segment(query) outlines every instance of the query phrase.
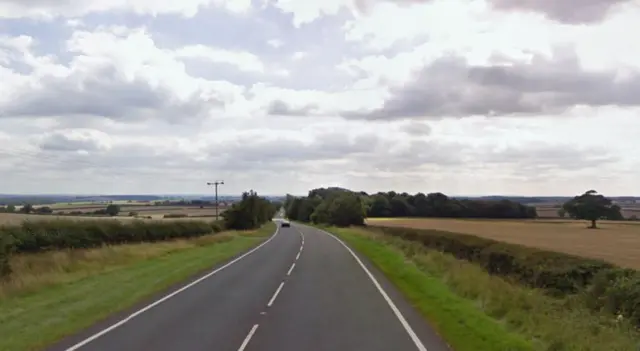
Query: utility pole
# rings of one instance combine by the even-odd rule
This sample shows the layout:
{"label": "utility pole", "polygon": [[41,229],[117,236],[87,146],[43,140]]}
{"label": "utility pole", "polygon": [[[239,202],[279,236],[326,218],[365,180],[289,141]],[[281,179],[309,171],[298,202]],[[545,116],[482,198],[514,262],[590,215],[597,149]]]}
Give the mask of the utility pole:
{"label": "utility pole", "polygon": [[224,181],[222,180],[217,180],[213,182],[207,182],[207,185],[214,185],[215,187],[215,200],[216,218],[216,222],[218,219],[218,215],[219,211],[218,206],[218,186],[224,184]]}

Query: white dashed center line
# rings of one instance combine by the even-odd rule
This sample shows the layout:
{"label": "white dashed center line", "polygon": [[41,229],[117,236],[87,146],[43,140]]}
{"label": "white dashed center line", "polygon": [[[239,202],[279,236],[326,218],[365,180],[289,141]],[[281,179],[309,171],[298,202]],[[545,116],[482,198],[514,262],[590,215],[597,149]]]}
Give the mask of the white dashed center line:
{"label": "white dashed center line", "polygon": [[[301,245],[299,250],[290,268],[286,274],[286,276],[290,276],[292,272],[296,265],[296,263],[299,259],[303,250],[304,244],[304,236],[302,232],[298,231],[301,237]],[[260,324],[255,324],[250,331],[237,351],[244,351],[253,336],[258,328]],[[268,302],[267,307],[271,307],[275,301],[278,295],[282,289],[286,281],[282,281],[272,297]],[[260,315],[266,315],[266,312],[261,312]]]}
{"label": "white dashed center line", "polygon": [[239,348],[238,351],[243,351],[246,347],[253,336],[259,326],[258,324],[255,324],[250,331]]}
{"label": "white dashed center line", "polygon": [[294,262],[287,273],[287,276],[290,276],[296,264],[295,262]]}

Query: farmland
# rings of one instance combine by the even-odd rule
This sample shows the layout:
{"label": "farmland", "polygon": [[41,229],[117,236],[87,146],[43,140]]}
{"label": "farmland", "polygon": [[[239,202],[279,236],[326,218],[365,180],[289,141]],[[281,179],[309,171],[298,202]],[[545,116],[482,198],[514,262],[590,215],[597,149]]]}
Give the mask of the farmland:
{"label": "farmland", "polygon": [[640,222],[624,222],[602,221],[599,225],[599,229],[591,230],[586,228],[586,222],[570,220],[467,220],[424,218],[417,219],[399,218],[367,219],[367,225],[374,225],[405,227],[421,229],[430,229],[469,234],[501,241],[581,256],[600,259],[625,267],[640,269]]}
{"label": "farmland", "polygon": [[[157,220],[164,219],[165,215],[179,217],[181,216],[186,218],[165,218],[168,220],[183,219],[207,219],[216,216],[216,208],[212,205],[206,205],[202,207],[194,205],[152,205],[148,203],[124,203],[113,202],[120,207],[120,211],[117,217],[88,215],[97,210],[101,210],[106,208],[108,204],[98,203],[73,204],[61,203],[49,205],[35,205],[34,208],[40,208],[46,206],[51,208],[53,213],[49,215],[16,213],[4,213],[0,212],[0,225],[12,225],[19,224],[26,220],[35,221],[61,219],[82,220],[98,219],[102,220],[117,219],[123,220],[138,219],[150,219]],[[223,204],[219,206],[218,213],[221,214],[228,207]]]}

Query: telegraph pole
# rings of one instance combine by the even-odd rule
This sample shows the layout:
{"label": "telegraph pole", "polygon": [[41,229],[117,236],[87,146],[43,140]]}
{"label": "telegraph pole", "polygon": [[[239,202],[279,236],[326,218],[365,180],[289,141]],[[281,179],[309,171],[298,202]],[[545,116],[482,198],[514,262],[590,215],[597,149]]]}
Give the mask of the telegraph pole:
{"label": "telegraph pole", "polygon": [[207,182],[207,185],[214,185],[215,187],[215,200],[216,218],[216,222],[218,219],[218,215],[219,211],[218,206],[218,186],[224,184],[224,181],[222,180],[217,180],[213,182]]}

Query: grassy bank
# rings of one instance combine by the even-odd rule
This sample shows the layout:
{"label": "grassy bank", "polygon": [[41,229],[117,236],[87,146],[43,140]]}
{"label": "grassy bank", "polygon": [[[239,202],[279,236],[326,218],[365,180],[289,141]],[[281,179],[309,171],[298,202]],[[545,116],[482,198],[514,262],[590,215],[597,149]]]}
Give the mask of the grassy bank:
{"label": "grassy bank", "polygon": [[119,245],[90,249],[55,251],[32,254],[15,255],[11,257],[12,275],[0,285],[0,350],[36,350],[65,336],[89,326],[115,312],[122,310],[151,295],[253,247],[271,235],[275,229],[275,223],[269,222],[259,230],[243,232],[227,232],[194,238],[160,242]]}
{"label": "grassy bank", "polygon": [[525,350],[548,351],[628,351],[638,349],[640,336],[628,323],[617,321],[609,315],[590,312],[576,297],[556,298],[548,296],[540,291],[512,283],[500,277],[490,275],[480,266],[434,250],[427,249],[419,243],[383,235],[363,229],[345,229],[329,228],[331,232],[335,233],[358,251],[365,255],[388,276],[451,345],[457,351],[502,351]]}

